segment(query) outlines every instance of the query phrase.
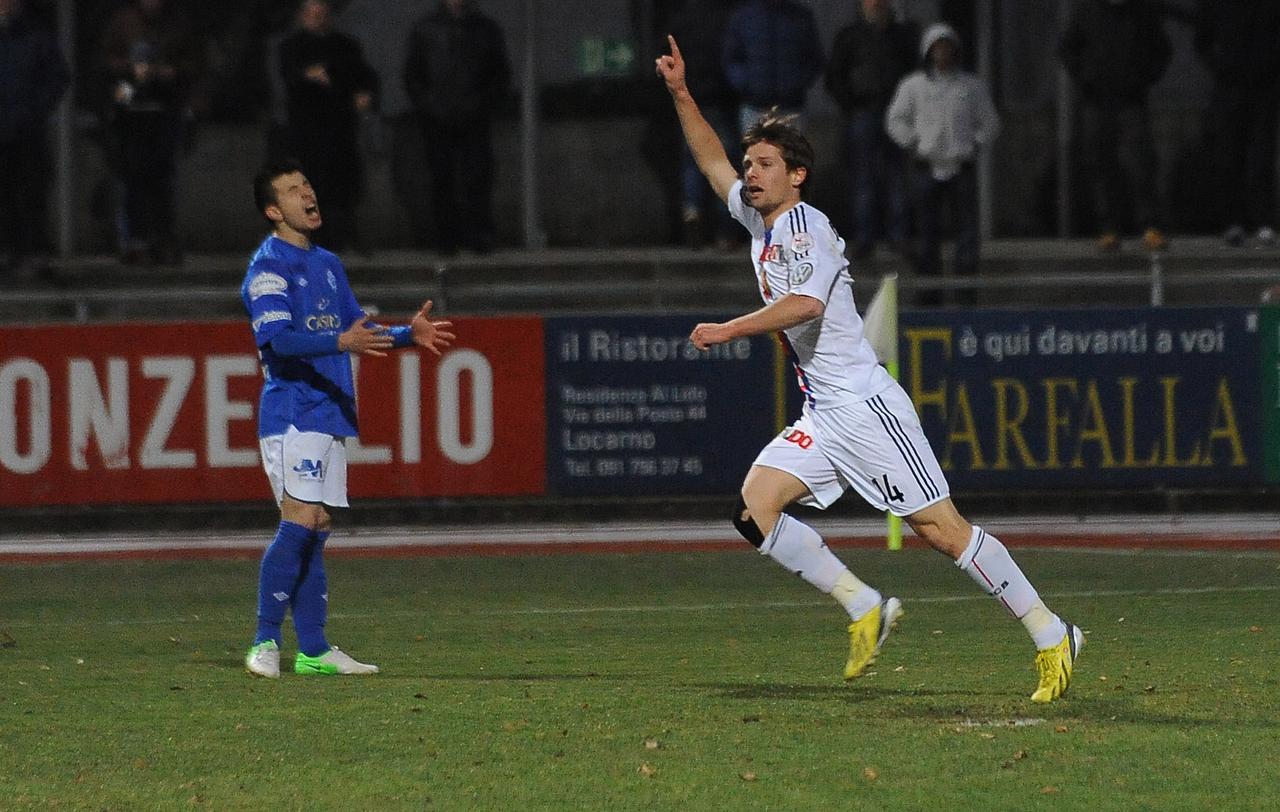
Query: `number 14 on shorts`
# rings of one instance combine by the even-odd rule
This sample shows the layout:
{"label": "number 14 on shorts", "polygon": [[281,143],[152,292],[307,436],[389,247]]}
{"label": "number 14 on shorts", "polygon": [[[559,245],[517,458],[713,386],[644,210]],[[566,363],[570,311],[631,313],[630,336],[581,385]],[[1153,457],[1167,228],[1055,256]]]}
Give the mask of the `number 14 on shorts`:
{"label": "number 14 on shorts", "polygon": [[905,499],[904,495],[897,486],[891,484],[886,473],[880,479],[872,478],[871,481],[876,488],[885,503],[894,502],[903,502]]}

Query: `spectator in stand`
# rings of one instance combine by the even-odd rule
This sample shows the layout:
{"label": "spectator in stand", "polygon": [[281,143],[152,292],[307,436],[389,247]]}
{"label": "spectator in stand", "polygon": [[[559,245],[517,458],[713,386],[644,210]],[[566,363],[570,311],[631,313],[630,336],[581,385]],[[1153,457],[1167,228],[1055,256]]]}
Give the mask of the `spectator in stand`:
{"label": "spectator in stand", "polygon": [[[686,81],[699,100],[700,110],[731,156],[736,153],[738,136],[735,94],[726,77],[719,57],[730,15],[739,0],[689,0],[670,23],[670,32],[679,42],[687,43],[689,55],[686,59]],[[709,224],[717,246],[727,250],[737,242],[738,230],[727,210],[710,192],[687,145],[683,145],[680,172],[681,214],[684,244],[697,249],[706,241]]]}
{"label": "spectator in stand", "polygon": [[47,146],[47,122],[69,82],[68,69],[53,34],[32,17],[20,0],[0,0],[0,179],[0,251],[0,268],[12,279],[25,281],[38,274],[34,255],[49,248],[46,233],[47,205],[47,184],[51,163]]}
{"label": "spectator in stand", "polygon": [[191,117],[189,93],[200,71],[200,47],[184,22],[181,13],[162,0],[136,0],[118,9],[108,21],[101,43],[101,60],[109,103],[108,126],[112,167],[123,190],[123,215],[119,228],[120,256],[125,263],[147,262],[174,263],[182,259],[174,230],[175,193],[174,186],[178,154],[184,142],[184,129]]}
{"label": "spectator in stand", "polygon": [[878,235],[882,234],[896,251],[905,251],[908,232],[908,205],[904,156],[885,130],[883,118],[899,82],[915,67],[919,31],[914,24],[895,20],[889,0],[861,0],[859,17],[836,35],[826,73],[826,87],[845,115],[846,157],[852,180],[853,257],[863,258],[872,252]]}
{"label": "spectator in stand", "polygon": [[341,250],[357,239],[356,211],[362,184],[362,165],[358,139],[360,116],[372,112],[379,79],[364,57],[359,41],[334,30],[332,6],[329,0],[304,0],[297,10],[296,29],[281,41],[278,53],[281,76],[286,94],[287,119],[280,149],[301,164],[319,197],[326,201],[326,220],[316,242],[333,251]]}
{"label": "spectator in stand", "polygon": [[723,48],[724,70],[730,84],[739,97],[739,130],[745,132],[773,108],[778,108],[774,117],[796,115],[794,122],[800,123],[808,89],[823,71],[823,53],[813,12],[795,0],[747,0],[730,18]]}
{"label": "spectator in stand", "polygon": [[[1163,75],[1173,54],[1158,9],[1148,0],[1081,0],[1074,8],[1060,42],[1059,53],[1080,94],[1080,150],[1083,165],[1090,179],[1095,212],[1101,229],[1099,246],[1106,251],[1120,248],[1120,231],[1128,224],[1143,229],[1142,245],[1149,251],[1162,250],[1168,243],[1158,224],[1157,163],[1147,106],[1148,91]],[[1132,218],[1123,211],[1125,198],[1133,202]]]}
{"label": "spectator in stand", "polygon": [[443,255],[456,254],[460,246],[481,253],[492,251],[496,232],[492,208],[494,176],[491,122],[510,95],[511,69],[502,32],[497,24],[472,6],[470,0],[442,0],[440,6],[420,19],[411,30],[403,77],[406,89],[422,127],[432,189],[432,205],[437,228],[436,247]]}
{"label": "spectator in stand", "polygon": [[[916,272],[924,276],[939,276],[941,271],[940,248],[944,209],[949,209],[955,225],[954,271],[962,277],[977,274],[980,245],[976,162],[979,150],[993,143],[1001,125],[989,93],[981,78],[959,67],[960,41],[954,29],[941,23],[930,26],[922,35],[920,53],[926,65],[901,81],[886,113],[885,124],[889,136],[911,157],[910,178],[919,243],[915,250]],[[920,296],[920,304],[939,305],[943,298],[933,291]],[[977,299],[970,290],[959,298],[968,305]]]}
{"label": "spectator in stand", "polygon": [[1215,176],[1220,182],[1217,208],[1228,217],[1224,239],[1233,246],[1242,245],[1248,231],[1256,229],[1255,236],[1260,245],[1271,245],[1276,239],[1273,223],[1275,200],[1277,109],[1280,104],[1280,4],[1273,2],[1231,2],[1200,0],[1196,22],[1195,48],[1213,75],[1214,85],[1208,112],[1208,135],[1213,157]]}

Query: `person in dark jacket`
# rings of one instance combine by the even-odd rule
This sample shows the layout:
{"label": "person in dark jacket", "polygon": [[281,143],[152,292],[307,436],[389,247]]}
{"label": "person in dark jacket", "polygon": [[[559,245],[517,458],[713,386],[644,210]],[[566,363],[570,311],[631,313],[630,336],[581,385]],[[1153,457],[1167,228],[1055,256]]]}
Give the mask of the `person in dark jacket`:
{"label": "person in dark jacket", "polygon": [[279,66],[286,93],[287,121],[283,134],[281,150],[300,162],[318,194],[326,201],[326,222],[316,241],[330,250],[340,250],[356,239],[356,211],[362,184],[362,166],[358,137],[360,116],[372,112],[379,81],[356,40],[333,29],[330,0],[304,0],[297,13],[297,29],[279,44]]}
{"label": "person in dark jacket", "polygon": [[127,263],[145,261],[172,263],[181,257],[175,234],[174,214],[176,210],[175,180],[177,161],[191,113],[191,93],[202,67],[200,44],[180,13],[163,0],[137,0],[115,11],[102,35],[100,59],[108,104],[107,121],[110,160],[123,193],[123,213],[118,222],[120,258]]}
{"label": "person in dark jacket", "polygon": [[1256,240],[1266,246],[1276,241],[1274,229],[1277,111],[1280,100],[1280,3],[1245,0],[1202,0],[1197,10],[1195,44],[1198,53],[1212,74],[1214,83],[1207,116],[1207,133],[1211,148],[1215,175],[1219,182],[1217,208],[1228,218],[1224,237],[1231,245],[1242,245],[1248,230],[1256,229]]}
{"label": "person in dark jacket", "polygon": [[0,268],[24,279],[34,274],[33,255],[46,247],[47,185],[50,163],[47,146],[47,122],[68,84],[68,69],[52,33],[33,19],[20,0],[0,0],[0,180],[0,252]]}
{"label": "person in dark jacket", "polygon": [[800,115],[803,109],[809,88],[822,73],[823,53],[813,12],[795,0],[746,0],[730,19],[724,44],[722,58],[726,76],[739,97],[739,130],[745,132],[775,105],[780,115]]}
{"label": "person in dark jacket", "polygon": [[490,123],[510,94],[511,70],[503,35],[497,24],[474,8],[468,0],[443,0],[439,8],[420,19],[411,30],[403,76],[407,92],[422,126],[432,189],[432,204],[437,227],[436,249],[449,255],[464,247],[483,254],[493,249],[495,235],[492,200],[494,177]]}
{"label": "person in dark jacket", "polygon": [[[1090,173],[1095,211],[1101,228],[1100,247],[1109,251],[1120,247],[1119,233],[1129,219],[1143,231],[1142,243],[1149,250],[1161,250],[1167,242],[1158,225],[1156,157],[1147,108],[1148,91],[1163,75],[1173,54],[1159,11],[1149,0],[1083,0],[1075,5],[1060,43],[1059,53],[1080,94],[1081,153],[1083,165]],[[1121,205],[1126,194],[1133,202],[1132,218],[1126,217]]]}
{"label": "person in dark jacket", "polygon": [[[719,56],[730,16],[739,0],[689,0],[671,22],[669,31],[680,42],[687,43],[689,54],[686,61],[686,81],[699,100],[700,109],[719,137],[728,154],[735,155],[738,138],[736,96],[725,75]],[[691,247],[700,247],[707,238],[707,225],[711,224],[716,244],[724,248],[733,247],[737,237],[737,227],[724,206],[712,196],[688,146],[683,144],[680,172],[681,212],[684,242]]]}
{"label": "person in dark jacket", "polygon": [[898,250],[904,250],[907,241],[908,202],[904,156],[885,130],[883,118],[899,82],[915,68],[919,31],[914,24],[895,20],[889,0],[861,0],[859,17],[836,35],[826,72],[826,87],[845,115],[846,157],[852,180],[853,253],[858,259],[871,253],[878,234],[878,221],[883,220],[883,236]]}

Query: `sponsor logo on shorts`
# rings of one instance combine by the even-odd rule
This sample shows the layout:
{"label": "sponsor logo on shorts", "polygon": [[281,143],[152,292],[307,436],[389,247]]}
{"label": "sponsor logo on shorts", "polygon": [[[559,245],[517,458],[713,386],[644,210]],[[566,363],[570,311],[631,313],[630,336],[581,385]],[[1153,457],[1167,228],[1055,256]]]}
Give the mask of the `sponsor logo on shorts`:
{"label": "sponsor logo on shorts", "polygon": [[812,436],[804,432],[797,429],[793,429],[787,433],[782,437],[785,441],[793,443],[806,450],[812,446],[814,441]]}
{"label": "sponsor logo on shorts", "polygon": [[292,469],[301,479],[323,480],[323,464],[321,460],[301,459]]}

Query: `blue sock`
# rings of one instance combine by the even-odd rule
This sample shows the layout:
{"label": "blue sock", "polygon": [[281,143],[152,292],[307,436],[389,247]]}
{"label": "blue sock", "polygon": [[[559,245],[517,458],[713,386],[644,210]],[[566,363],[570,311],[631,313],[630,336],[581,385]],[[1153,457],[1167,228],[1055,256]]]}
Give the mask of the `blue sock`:
{"label": "blue sock", "polygon": [[294,623],[297,636],[299,650],[309,656],[320,656],[330,649],[324,633],[327,617],[328,598],[327,589],[327,578],[323,561],[324,546],[329,536],[328,532],[315,531],[311,536],[292,602]]}
{"label": "blue sock", "polygon": [[281,645],[281,625],[291,601],[302,565],[304,549],[313,530],[282,519],[275,537],[264,553],[260,568],[258,603],[258,625],[254,644],[272,640]]}

